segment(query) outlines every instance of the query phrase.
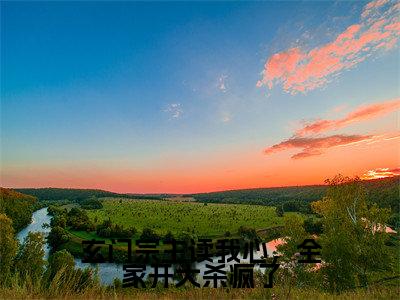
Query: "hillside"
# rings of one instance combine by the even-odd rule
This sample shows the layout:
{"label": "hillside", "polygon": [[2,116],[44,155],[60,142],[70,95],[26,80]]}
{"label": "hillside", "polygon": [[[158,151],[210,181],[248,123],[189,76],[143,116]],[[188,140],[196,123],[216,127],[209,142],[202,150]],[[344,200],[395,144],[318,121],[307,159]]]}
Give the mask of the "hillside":
{"label": "hillside", "polygon": [[131,198],[160,199],[161,196],[154,196],[142,195],[144,196],[125,194],[121,194],[107,191],[96,189],[84,189],[62,188],[21,188],[19,189],[15,189],[15,191],[36,197],[41,201],[53,201],[68,200],[74,202],[80,202],[89,198],[116,197]]}
{"label": "hillside", "polygon": [[[279,206],[283,206],[285,211],[301,211],[306,212],[310,202],[321,199],[325,194],[327,187],[326,185],[312,185],[308,186],[298,186],[286,187],[266,188],[246,189],[196,194],[191,195],[196,201],[210,203],[231,203],[240,204],[238,203],[265,205]],[[399,182],[400,176],[395,177],[362,181],[368,192],[368,201],[371,203],[377,203],[379,206],[391,208],[393,212],[399,212],[400,195],[399,192]]]}
{"label": "hillside", "polygon": [[0,188],[0,213],[4,213],[13,220],[13,226],[16,231],[20,230],[31,222],[32,213],[35,209],[36,198],[32,196],[23,194],[10,189]]}

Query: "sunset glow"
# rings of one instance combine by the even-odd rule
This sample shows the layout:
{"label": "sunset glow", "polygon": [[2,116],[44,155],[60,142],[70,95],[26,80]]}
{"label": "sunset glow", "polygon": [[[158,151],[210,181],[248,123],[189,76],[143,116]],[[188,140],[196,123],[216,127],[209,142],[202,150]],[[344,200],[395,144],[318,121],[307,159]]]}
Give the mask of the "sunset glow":
{"label": "sunset glow", "polygon": [[366,173],[361,176],[361,179],[367,180],[368,179],[375,179],[391,177],[398,176],[400,175],[400,168],[396,168],[392,169],[388,168],[377,168],[379,169],[371,170],[367,171]]}
{"label": "sunset glow", "polygon": [[117,4],[110,2],[81,2],[74,6],[59,2],[30,3],[10,2],[2,3],[1,120],[1,187],[43,187],[95,188],[118,192],[143,193],[193,193],[232,189],[318,184],[337,174],[373,179],[400,175],[399,64],[400,2],[376,0],[368,2],[350,1],[288,2],[168,3],[126,2]]}

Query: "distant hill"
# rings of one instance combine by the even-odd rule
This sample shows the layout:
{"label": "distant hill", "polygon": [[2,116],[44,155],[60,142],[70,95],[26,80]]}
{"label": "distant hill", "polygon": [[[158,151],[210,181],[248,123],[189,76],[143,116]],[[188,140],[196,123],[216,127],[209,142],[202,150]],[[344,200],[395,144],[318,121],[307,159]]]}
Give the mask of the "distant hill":
{"label": "distant hill", "polygon": [[395,177],[379,179],[363,181],[368,191],[368,199],[370,203],[377,203],[380,207],[384,207],[391,208],[392,212],[400,213],[400,176],[395,176]]}
{"label": "distant hill", "polygon": [[155,195],[148,195],[126,194],[121,194],[102,190],[96,189],[84,189],[62,188],[21,188],[19,189],[14,189],[15,191],[36,197],[41,201],[53,201],[68,200],[74,202],[80,202],[91,198],[112,197],[129,198],[152,199],[161,199],[163,196]]}
{"label": "distant hill", "polygon": [[[309,203],[321,199],[325,194],[327,187],[326,185],[310,185],[308,186],[294,186],[286,187],[264,188],[246,189],[194,194],[190,195],[198,202],[213,203],[257,204],[260,205],[283,206],[285,211],[300,211],[305,212],[309,211]],[[399,212],[400,194],[400,176],[395,177],[362,181],[368,191],[368,200],[372,203],[376,203],[382,207],[386,207],[391,208],[393,212]]]}
{"label": "distant hill", "polygon": [[31,196],[20,193],[13,190],[4,188],[0,188],[0,213],[4,213],[13,220],[13,226],[16,231],[18,231],[30,223],[32,214],[35,209],[35,205],[37,201],[36,197]]}

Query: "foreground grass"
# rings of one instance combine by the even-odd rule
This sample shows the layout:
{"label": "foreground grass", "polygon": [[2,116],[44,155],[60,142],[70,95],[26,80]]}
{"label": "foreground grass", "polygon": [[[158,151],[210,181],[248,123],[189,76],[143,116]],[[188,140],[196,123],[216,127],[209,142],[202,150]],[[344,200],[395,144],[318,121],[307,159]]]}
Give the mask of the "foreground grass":
{"label": "foreground grass", "polygon": [[173,288],[164,290],[151,289],[147,290],[133,289],[129,289],[117,290],[112,288],[96,287],[90,288],[79,294],[67,293],[55,293],[53,292],[49,293],[37,291],[30,291],[23,288],[15,289],[0,289],[0,299],[97,299],[344,299],[353,299],[357,300],[366,299],[399,299],[400,291],[400,287],[391,288],[383,286],[377,286],[369,288],[346,292],[338,295],[330,294],[315,290],[294,288],[290,289],[277,287],[272,289],[255,288],[253,289],[224,289],[220,288],[216,289],[211,288],[187,289],[177,289]]}
{"label": "foreground grass", "polygon": [[92,275],[92,279],[82,282],[80,275],[62,267],[52,278],[42,277],[34,282],[28,277],[21,279],[15,273],[7,287],[0,285],[0,299],[119,299],[192,299],[289,299],[341,299],[345,300],[378,299],[399,299],[400,291],[400,277],[384,282],[371,283],[369,287],[350,290],[337,295],[324,291],[317,287],[297,285],[292,280],[288,281],[286,277],[278,277],[277,282],[273,288],[261,288],[264,279],[261,274],[256,273],[254,278],[256,288],[233,288],[229,286],[225,288],[198,288],[188,285],[178,288],[172,286],[167,289],[163,288],[161,283],[155,288],[121,288],[121,281],[116,281],[114,286],[101,285],[96,270]]}

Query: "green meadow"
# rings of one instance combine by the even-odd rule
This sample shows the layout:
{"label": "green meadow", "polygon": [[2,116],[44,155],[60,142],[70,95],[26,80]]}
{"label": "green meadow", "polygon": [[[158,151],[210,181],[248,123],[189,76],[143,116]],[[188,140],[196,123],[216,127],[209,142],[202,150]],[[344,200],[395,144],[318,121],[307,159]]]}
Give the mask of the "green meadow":
{"label": "green meadow", "polygon": [[170,231],[173,235],[178,235],[183,232],[187,232],[195,234],[200,237],[214,237],[221,236],[228,232],[231,234],[236,234],[240,226],[252,227],[256,229],[267,228],[282,225],[282,218],[276,216],[275,207],[260,206],[256,205],[208,204],[192,202],[173,201],[163,200],[132,200],[113,198],[103,198],[103,209],[87,210],[89,217],[97,224],[109,219],[115,224],[122,225],[125,227],[134,227],[140,232],[145,228],[150,228],[159,234],[163,235]]}

